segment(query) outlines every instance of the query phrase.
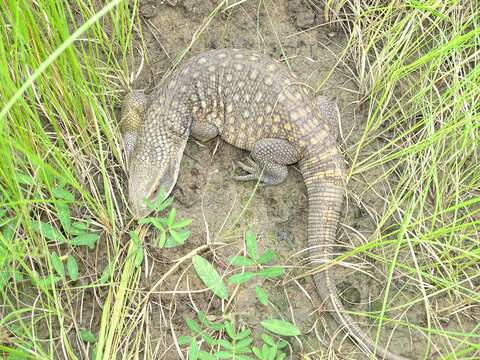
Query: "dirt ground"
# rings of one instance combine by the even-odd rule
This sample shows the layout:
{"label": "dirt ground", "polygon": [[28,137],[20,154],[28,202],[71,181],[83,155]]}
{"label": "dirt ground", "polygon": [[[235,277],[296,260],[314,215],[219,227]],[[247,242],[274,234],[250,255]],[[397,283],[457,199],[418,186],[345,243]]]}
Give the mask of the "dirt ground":
{"label": "dirt ground", "polygon": [[[140,298],[184,255],[206,243],[212,244],[213,254],[206,255],[219,271],[230,275],[232,271],[227,262],[227,258],[242,251],[244,234],[250,227],[259,239],[259,253],[271,248],[280,255],[277,263],[285,267],[286,273],[282,281],[257,281],[240,287],[228,309],[238,324],[247,324],[255,335],[261,332],[260,321],[269,317],[282,318],[296,324],[302,331],[302,336],[289,340],[289,359],[343,359],[362,360],[367,358],[336,324],[320,302],[312,278],[302,275],[313,266],[306,254],[307,199],[301,173],[292,165],[287,180],[279,186],[271,187],[260,186],[255,192],[255,182],[234,182],[235,164],[249,155],[219,140],[201,143],[191,139],[186,147],[177,184],[173,191],[178,217],[194,219],[188,230],[193,231],[187,245],[173,249],[158,249],[155,245],[155,235],[152,230],[147,244],[139,293]],[[255,49],[288,64],[299,78],[339,105],[341,120],[338,140],[350,166],[365,127],[366,114],[356,82],[352,65],[339,60],[346,45],[346,36],[324,22],[321,8],[316,0],[250,0],[217,15],[195,41],[186,59],[206,50],[231,47]],[[141,52],[141,41],[138,34],[134,40],[137,56],[131,64],[131,71],[135,73],[146,56],[144,67],[132,87],[150,91],[171,68],[176,57],[189,47],[195,35],[218,4],[218,0],[139,0],[141,21],[147,54]],[[173,339],[181,335],[190,335],[184,319],[194,317],[197,310],[202,310],[211,316],[222,318],[222,304],[201,283],[191,267],[181,265],[148,300],[147,327],[151,344],[142,344],[157,359],[187,359],[186,354],[180,355],[173,344]],[[409,275],[396,271],[393,276],[389,297],[391,301],[388,316],[419,327],[393,329],[392,323],[384,324],[378,338],[381,345],[389,344],[389,351],[412,359],[439,359],[437,349],[454,352],[458,344],[444,336],[438,340],[425,331],[429,326],[419,289],[411,285]],[[376,168],[350,177],[338,237],[336,253],[355,248],[376,237],[380,231],[378,223],[387,206],[387,200],[397,180],[393,174],[383,178],[384,170]],[[389,265],[378,260],[359,256],[348,259],[348,263],[334,268],[338,291],[346,310],[366,312],[381,310]],[[79,326],[95,333],[99,331],[106,290],[90,286],[108,262],[109,250],[99,245],[95,251],[85,250],[85,262],[92,266],[84,268],[85,285],[74,297]],[[440,315],[443,328],[452,333],[473,331],[478,325],[464,314]],[[375,320],[362,316],[353,316],[361,327],[375,339],[377,331]],[[255,295],[254,285],[260,285],[268,291],[272,306],[262,306]],[[52,329],[40,323],[36,334],[46,339],[52,335]],[[375,151],[375,142],[361,149],[360,159]],[[434,299],[439,309],[448,308],[450,299]],[[387,258],[391,255],[385,250],[381,257]],[[427,334],[431,337],[431,345],[427,341]]]}
{"label": "dirt ground", "polygon": [[[247,324],[255,334],[261,331],[260,321],[272,316],[294,322],[302,331],[302,337],[290,341],[289,359],[363,359],[367,358],[352,341],[345,336],[319,301],[312,279],[301,275],[313,266],[305,255],[307,204],[302,178],[296,167],[291,167],[287,180],[279,186],[255,188],[254,182],[234,182],[235,163],[249,155],[219,140],[201,143],[191,139],[186,148],[177,184],[173,192],[178,216],[192,218],[192,235],[187,245],[173,249],[159,250],[155,245],[155,234],[150,235],[140,288],[146,291],[180,258],[204,243],[214,244],[209,260],[220,270],[231,274],[226,258],[242,250],[244,233],[250,226],[259,239],[260,251],[275,249],[281,257],[278,261],[287,271],[283,281],[259,281],[241,286],[228,309],[238,324]],[[352,65],[339,60],[346,45],[346,37],[324,22],[321,7],[313,7],[318,2],[299,0],[277,0],[273,1],[247,1],[229,11],[219,13],[198,37],[185,57],[189,58],[206,50],[230,47],[255,49],[288,64],[298,77],[337,104],[341,114],[339,143],[350,165],[365,126],[366,113],[361,104]],[[140,0],[140,14],[147,54],[143,54],[139,36],[134,41],[138,55],[131,64],[131,71],[136,72],[146,55],[146,63],[132,87],[151,91],[171,68],[174,61],[190,44],[218,3],[214,0]],[[173,344],[173,337],[190,334],[184,320],[195,315],[196,310],[202,310],[213,317],[222,315],[222,304],[206,291],[190,267],[181,267],[149,298],[148,329],[152,343],[147,345],[162,359],[182,358]],[[347,195],[338,235],[337,253],[355,248],[376,237],[379,230],[378,222],[387,206],[387,200],[397,179],[393,176],[383,177],[384,170],[379,168],[351,177],[347,185]],[[334,269],[338,290],[345,308],[352,312],[381,310],[388,270],[386,263],[359,256]],[[383,326],[378,338],[381,345],[390,344],[388,350],[412,359],[435,358],[436,348],[452,347],[444,338],[428,348],[425,334],[411,328],[394,329],[391,323]],[[419,297],[406,274],[395,272],[390,293],[391,303],[389,308],[411,303],[407,309],[402,307],[387,314],[395,318],[427,329],[427,318],[421,301],[410,302]],[[442,325],[451,331],[473,329],[476,325],[461,315]],[[262,306],[255,296],[254,286],[260,284],[269,292],[272,306]],[[373,338],[378,334],[374,319],[353,316]],[[93,329],[100,320],[85,306],[83,316],[92,319]],[[375,150],[375,142],[361,149],[360,158]]]}
{"label": "dirt ground", "polygon": [[[259,321],[271,315],[289,320],[299,326],[305,334],[301,342],[291,341],[291,358],[301,358],[304,354],[313,359],[329,358],[334,353],[348,359],[362,359],[366,358],[324,312],[316,293],[312,280],[308,277],[291,280],[311,266],[303,251],[306,243],[306,201],[305,190],[300,173],[293,166],[285,183],[275,187],[260,187],[248,203],[256,184],[235,182],[232,178],[236,161],[244,159],[248,154],[217,140],[204,144],[190,140],[183,159],[178,182],[173,192],[179,216],[193,218],[190,245],[174,250],[159,250],[150,245],[150,266],[144,280],[146,286],[162,276],[174,260],[207,241],[225,245],[215,253],[215,266],[226,264],[226,257],[241,250],[243,233],[250,226],[260,238],[261,249],[275,249],[281,256],[279,262],[288,268],[287,285],[273,281],[263,284],[270,293],[274,308],[262,306],[256,299],[252,284],[241,289],[232,308],[239,320],[260,329]],[[276,59],[287,60],[296,75],[314,88],[321,86],[317,95],[324,95],[338,104],[342,116],[340,142],[347,158],[353,154],[353,146],[362,134],[365,115],[359,104],[355,81],[348,65],[338,61],[346,42],[345,36],[322,22],[321,9],[310,7],[302,0],[270,2],[248,1],[229,12],[219,14],[194,44],[187,58],[209,49],[232,47],[256,49]],[[190,43],[195,33],[215,7],[214,1],[196,0],[164,1],[141,1],[140,11],[149,60],[133,87],[151,89],[171,66],[173,61]],[[165,345],[164,359],[180,358],[171,342],[172,330],[177,335],[189,334],[184,324],[185,318],[194,316],[194,306],[211,314],[220,313],[219,304],[207,293],[189,295],[185,292],[203,288],[192,271],[178,272],[163,287],[152,307],[152,335]],[[350,249],[364,242],[376,228],[375,221],[385,206],[382,199],[389,185],[378,183],[371,189],[366,185],[379,176],[373,172],[348,183],[348,197],[339,233],[338,250]],[[350,310],[374,310],[381,305],[386,268],[381,265],[358,261],[353,267],[362,267],[363,273],[339,267],[335,269],[338,289],[346,308]],[[416,341],[404,330],[397,330],[389,340],[390,332],[380,335],[380,343],[390,342],[390,350],[407,355],[422,354],[422,341]],[[367,330],[369,326],[365,318],[358,318],[362,328]],[[235,221],[244,208],[240,221]],[[138,58],[133,68],[142,61]]]}

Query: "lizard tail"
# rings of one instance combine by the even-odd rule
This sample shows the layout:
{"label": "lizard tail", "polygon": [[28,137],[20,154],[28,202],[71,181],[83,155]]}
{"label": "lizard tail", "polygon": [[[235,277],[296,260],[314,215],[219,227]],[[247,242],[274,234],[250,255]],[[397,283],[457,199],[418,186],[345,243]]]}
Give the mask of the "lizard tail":
{"label": "lizard tail", "polygon": [[[317,261],[320,259],[326,262],[331,259],[344,195],[344,183],[343,179],[345,171],[342,155],[336,146],[332,142],[329,147],[314,151],[300,162],[300,166],[307,189],[308,199],[308,245],[310,258]],[[355,323],[354,319],[347,314],[338,296],[335,284],[335,280],[329,268],[314,275],[314,281],[321,299],[326,304],[333,306],[333,315],[339,325],[343,327],[347,334],[352,337],[362,346],[371,353],[382,359],[395,360],[406,360],[408,359],[394,354],[377,344]]]}

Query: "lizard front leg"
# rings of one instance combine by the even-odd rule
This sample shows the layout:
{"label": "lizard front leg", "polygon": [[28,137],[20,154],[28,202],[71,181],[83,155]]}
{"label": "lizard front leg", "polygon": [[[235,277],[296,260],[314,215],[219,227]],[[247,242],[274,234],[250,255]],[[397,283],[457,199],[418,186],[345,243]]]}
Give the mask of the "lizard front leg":
{"label": "lizard front leg", "polygon": [[256,141],[254,147],[251,152],[251,158],[248,165],[241,162],[238,163],[239,167],[249,174],[234,177],[234,179],[239,181],[258,180],[268,185],[276,185],[282,183],[288,175],[288,170],[286,165],[294,164],[300,160],[301,156],[300,152],[296,146],[286,140],[274,138],[267,138]]}
{"label": "lizard front leg", "polygon": [[121,131],[124,145],[124,149],[127,161],[129,161],[130,156],[136,144],[138,132],[142,126],[144,122],[145,110],[148,105],[149,97],[141,91],[132,91],[126,95],[122,103],[121,116]]}
{"label": "lizard front leg", "polygon": [[339,110],[336,104],[328,99],[326,96],[317,96],[315,100],[316,100],[317,108],[319,109],[321,117],[324,120],[328,123],[331,129],[332,134],[335,139],[337,139],[339,134],[340,124],[339,125],[340,117]]}

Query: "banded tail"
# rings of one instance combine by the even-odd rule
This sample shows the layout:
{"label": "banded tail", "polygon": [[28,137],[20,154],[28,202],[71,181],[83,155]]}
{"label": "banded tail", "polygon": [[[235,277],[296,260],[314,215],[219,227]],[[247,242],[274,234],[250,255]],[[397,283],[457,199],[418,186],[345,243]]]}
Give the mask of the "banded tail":
{"label": "banded tail", "polygon": [[[308,242],[310,260],[321,259],[326,262],[331,259],[344,196],[344,178],[345,168],[340,151],[333,142],[315,150],[309,149],[307,156],[300,163],[301,171],[306,185],[308,197]],[[338,296],[334,278],[329,268],[314,275],[314,281],[322,302],[332,305],[333,315],[339,325],[343,326],[348,335],[352,337],[358,342],[379,358],[391,360],[407,360],[409,359],[394,354],[377,344],[357,325],[352,317],[347,314]]]}

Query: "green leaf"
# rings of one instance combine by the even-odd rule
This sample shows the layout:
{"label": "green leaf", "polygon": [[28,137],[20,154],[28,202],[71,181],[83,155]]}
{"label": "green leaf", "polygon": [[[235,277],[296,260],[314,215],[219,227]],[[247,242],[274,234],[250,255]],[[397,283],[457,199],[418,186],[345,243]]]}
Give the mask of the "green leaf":
{"label": "green leaf", "polygon": [[39,279],[36,279],[38,282],[40,286],[50,287],[54,285],[62,279],[60,276],[50,275],[50,276],[43,278]]}
{"label": "green leaf", "polygon": [[14,232],[12,224],[16,218],[17,217],[6,218],[2,218],[1,213],[0,215],[0,228],[2,228],[6,226],[8,224],[9,226],[4,229],[4,234],[3,234],[6,239],[8,239],[12,238],[13,232]]}
{"label": "green leaf", "polygon": [[63,278],[65,278],[65,275],[64,266],[60,258],[56,252],[52,252],[54,253],[51,253],[50,258],[53,267],[57,273],[59,275]]}
{"label": "green leaf", "polygon": [[269,267],[271,268],[267,268],[260,270],[262,271],[257,272],[257,275],[261,276],[261,277],[269,279],[281,276],[284,274],[284,269],[281,267]]}
{"label": "green leaf", "polygon": [[198,355],[200,355],[197,357],[201,360],[215,360],[215,357],[212,355],[204,351],[200,351]]}
{"label": "green leaf", "polygon": [[52,190],[52,194],[56,199],[60,199],[64,200],[68,202],[74,202],[75,200],[75,198],[73,194],[66,190],[60,187],[54,187]]}
{"label": "green leaf", "polygon": [[150,210],[158,211],[158,212],[162,211],[167,207],[173,202],[173,198],[171,197],[167,199],[167,195],[165,191],[165,188],[162,186],[159,190],[157,196],[154,201],[154,202],[150,201],[147,197],[144,201],[147,206]]}
{"label": "green leaf", "polygon": [[225,329],[228,335],[231,339],[235,339],[235,335],[236,336],[234,328],[231,322],[227,321],[225,324]]}
{"label": "green leaf", "polygon": [[273,347],[267,347],[265,350],[265,354],[268,360],[274,360],[277,350],[276,346],[271,346]]}
{"label": "green leaf", "polygon": [[177,343],[181,346],[188,344],[194,339],[192,336],[180,336],[177,341],[179,342]]}
{"label": "green leaf", "polygon": [[258,264],[264,265],[275,259],[277,257],[277,253],[274,251],[269,249],[263,253],[257,261]]}
{"label": "green leaf", "polygon": [[170,229],[170,234],[174,240],[176,242],[179,244],[184,244],[184,243],[188,238],[191,234],[191,232],[189,231],[184,230],[177,232],[176,230]]}
{"label": "green leaf", "polygon": [[140,247],[135,251],[135,255],[134,266],[138,268],[139,267],[140,267],[144,259],[144,252],[142,247]]}
{"label": "green leaf", "polygon": [[31,223],[33,230],[43,235],[46,239],[55,241],[59,243],[65,243],[65,239],[61,232],[60,231],[49,224],[39,220]]}
{"label": "green leaf", "polygon": [[136,248],[134,251],[135,251],[135,255],[134,264],[135,267],[140,267],[143,261],[144,257],[144,253],[141,241],[138,235],[135,231],[131,231],[130,233],[130,237]]}
{"label": "green leaf", "polygon": [[276,334],[283,336],[297,336],[301,334],[300,330],[294,325],[289,322],[281,320],[275,319],[268,319],[270,320],[265,320],[260,323],[266,329]]}
{"label": "green leaf", "polygon": [[232,344],[228,341],[224,339],[218,339],[217,341],[219,345],[223,347],[228,350],[234,350],[234,348]]}
{"label": "green leaf", "polygon": [[160,234],[158,242],[158,246],[159,248],[163,248],[165,245],[167,239],[166,235],[166,231],[160,231]]}
{"label": "green leaf", "polygon": [[95,343],[97,341],[96,337],[92,332],[88,330],[83,329],[81,330],[80,331],[80,338],[85,342],[91,343]]}
{"label": "green leaf", "polygon": [[78,266],[76,259],[71,255],[69,255],[67,259],[67,271],[71,280],[76,281],[78,278],[79,273]]}
{"label": "green leaf", "polygon": [[256,274],[251,272],[243,272],[245,273],[241,273],[233,275],[229,278],[228,283],[234,285],[238,285],[249,281],[254,278]]}
{"label": "green leaf", "polygon": [[230,256],[229,259],[229,263],[236,266],[250,266],[255,265],[255,262],[251,259],[247,257],[239,255],[235,255],[237,256]]}
{"label": "green leaf", "polygon": [[181,244],[180,244],[175,241],[172,236],[168,236],[166,241],[163,247],[164,248],[169,249],[167,248],[172,248],[177,247],[183,245]]}
{"label": "green leaf", "polygon": [[262,305],[268,305],[268,295],[265,291],[264,289],[259,286],[256,286],[255,289],[256,295]]}
{"label": "green leaf", "polygon": [[64,230],[68,233],[69,233],[72,226],[72,223],[70,210],[68,205],[64,202],[57,202],[55,206],[56,206],[57,214],[61,224],[62,224]]}
{"label": "green leaf", "polygon": [[270,335],[266,334],[262,334],[262,336],[261,336],[263,341],[267,344],[271,346],[275,346],[275,341]]}
{"label": "green leaf", "polygon": [[99,359],[97,357],[98,351],[97,344],[93,346],[92,347],[92,354],[91,359],[95,360]]}
{"label": "green leaf", "polygon": [[33,177],[28,174],[26,174],[18,173],[17,175],[16,173],[15,179],[19,184],[26,185],[34,185],[35,181],[34,177]]}
{"label": "green leaf", "polygon": [[248,254],[253,260],[257,260],[257,243],[256,238],[253,232],[249,229],[246,233],[245,239],[246,245],[246,249]]}
{"label": "green leaf", "polygon": [[214,339],[214,338],[203,332],[200,335],[205,341],[208,345],[212,346],[212,347],[217,345],[217,340]]}
{"label": "green leaf", "polygon": [[70,234],[73,235],[79,235],[89,231],[89,224],[84,222],[73,222],[70,228]]}
{"label": "green leaf", "polygon": [[175,198],[171,197],[167,199],[162,201],[155,205],[155,211],[160,212],[171,206]]}
{"label": "green leaf", "polygon": [[194,320],[190,318],[187,318],[186,320],[186,324],[189,329],[195,334],[201,333],[202,330],[201,329],[200,325]]}
{"label": "green leaf", "polygon": [[230,352],[221,351],[217,351],[215,354],[215,358],[218,359],[230,359],[234,358]]}
{"label": "green leaf", "polygon": [[159,191],[157,196],[154,202],[152,202],[148,199],[145,199],[145,203],[149,209],[157,212],[161,212],[162,211],[168,207],[173,203],[173,197],[171,197],[167,198],[167,194],[165,193],[165,189],[162,187]]}
{"label": "green leaf", "polygon": [[222,279],[214,267],[205,259],[199,255],[195,255],[192,259],[193,265],[198,275],[203,282],[215,295],[224,300],[228,299],[228,292],[226,287]]}
{"label": "green leaf", "polygon": [[7,284],[9,279],[10,279],[10,276],[8,272],[9,271],[3,270],[1,271],[0,272],[0,291],[4,289]]}
{"label": "green leaf", "polygon": [[269,351],[270,347],[266,344],[263,344],[262,349],[262,358],[267,360],[271,360],[269,358]]}
{"label": "green leaf", "polygon": [[156,228],[159,230],[163,231],[166,229],[163,227],[167,225],[166,219],[162,218],[152,217],[146,217],[138,220],[138,223],[141,224],[151,224]]}
{"label": "green leaf", "polygon": [[131,231],[129,232],[130,238],[136,247],[141,247],[141,242],[138,235],[136,231]]}
{"label": "green leaf", "polygon": [[260,349],[256,347],[253,347],[252,350],[253,352],[258,358],[263,360],[264,358]]}
{"label": "green leaf", "polygon": [[167,219],[167,223],[168,227],[170,227],[174,224],[176,217],[176,209],[174,208],[172,208],[169,212]]}
{"label": "green leaf", "polygon": [[187,226],[191,224],[192,220],[187,218],[186,218],[184,219],[183,219],[178,222],[174,223],[171,227],[173,229],[179,229]]}
{"label": "green leaf", "polygon": [[243,339],[250,335],[251,335],[251,331],[248,329],[246,329],[244,330],[237,334],[237,335],[236,339],[239,340]]}
{"label": "green leaf", "polygon": [[215,331],[220,331],[224,329],[224,324],[222,323],[211,323],[210,326],[211,329]]}
{"label": "green leaf", "polygon": [[[241,340],[236,343],[237,350],[238,349],[239,349],[247,347],[252,343],[253,339],[252,337],[248,337],[246,338]],[[250,350],[246,351],[240,351],[243,352],[250,352]]]}
{"label": "green leaf", "polygon": [[2,216],[0,216],[0,228],[4,228],[3,230],[3,234],[6,239],[11,239],[14,232],[14,230],[12,224],[16,218],[15,217],[7,218],[2,218]]}
{"label": "green leaf", "polygon": [[146,198],[143,199],[145,200],[143,200],[148,209],[149,209],[153,211],[155,211],[155,203],[153,203],[150,199]]}
{"label": "green leaf", "polygon": [[[158,210],[160,206],[162,206],[167,199],[168,201],[167,196],[168,196],[164,186],[161,186],[159,190],[158,188],[158,193],[156,198],[155,199],[155,204],[156,208],[154,208],[158,211],[162,211],[160,210]],[[173,201],[173,198],[169,198],[172,199]]]}
{"label": "green leaf", "polygon": [[12,350],[10,347],[8,357],[4,357],[5,360],[30,360],[32,359],[32,355],[28,352],[26,352],[20,349],[18,349]]}
{"label": "green leaf", "polygon": [[170,234],[172,235],[168,237],[164,245],[164,248],[171,248],[183,245],[186,240],[192,234],[188,231],[182,231],[178,232],[174,230],[170,229]]}
{"label": "green leaf", "polygon": [[278,343],[277,345],[279,349],[283,349],[283,348],[287,347],[288,343],[288,342],[283,339],[281,339]]}
{"label": "green leaf", "polygon": [[11,273],[12,278],[13,276],[14,281],[18,282],[23,281],[24,278],[22,273],[21,272],[16,270],[12,270]]}
{"label": "green leaf", "polygon": [[163,246],[164,249],[170,249],[179,246],[183,245],[178,243],[170,236],[166,238],[168,239],[167,240]]}
{"label": "green leaf", "polygon": [[99,283],[101,284],[105,284],[108,280],[109,282],[112,272],[112,266],[110,262],[105,268],[102,273],[101,278],[100,276]]}
{"label": "green leaf", "polygon": [[96,243],[99,238],[99,235],[94,233],[84,233],[82,234],[77,236],[73,238],[70,242],[71,245],[78,246],[87,246],[91,249],[94,249]]}
{"label": "green leaf", "polygon": [[191,360],[197,360],[199,351],[199,348],[197,343],[195,339],[192,339],[190,343],[189,349],[188,352],[188,359]]}
{"label": "green leaf", "polygon": [[207,317],[205,313],[206,312],[200,311],[197,312],[197,316],[203,326],[208,327],[210,327],[210,322]]}

